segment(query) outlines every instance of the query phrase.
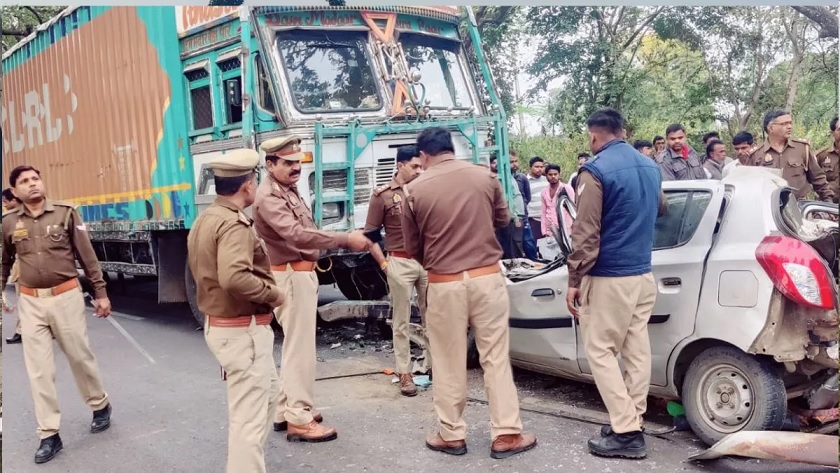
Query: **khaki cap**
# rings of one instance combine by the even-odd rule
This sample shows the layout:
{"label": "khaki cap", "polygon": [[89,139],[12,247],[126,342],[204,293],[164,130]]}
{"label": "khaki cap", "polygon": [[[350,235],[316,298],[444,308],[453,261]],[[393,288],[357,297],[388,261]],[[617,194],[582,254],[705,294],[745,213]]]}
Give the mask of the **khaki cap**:
{"label": "khaki cap", "polygon": [[251,149],[237,149],[228,152],[208,163],[208,167],[212,168],[216,177],[235,177],[247,175],[255,171],[259,164],[260,157],[258,153]]}
{"label": "khaki cap", "polygon": [[301,137],[295,134],[284,137],[276,138],[265,141],[261,145],[261,149],[265,152],[267,156],[274,156],[289,161],[301,161],[305,155],[300,149]]}

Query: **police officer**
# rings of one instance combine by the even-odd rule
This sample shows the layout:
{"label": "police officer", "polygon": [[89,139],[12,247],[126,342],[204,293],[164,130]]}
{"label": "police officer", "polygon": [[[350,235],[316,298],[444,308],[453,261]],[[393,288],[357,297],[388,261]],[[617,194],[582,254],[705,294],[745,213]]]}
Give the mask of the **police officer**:
{"label": "police officer", "polygon": [[833,140],[833,143],[825,149],[818,153],[817,157],[817,161],[825,173],[826,179],[830,188],[834,193],[834,203],[840,203],[840,126],[838,126],[838,117],[834,117],[830,123],[830,129]]}
{"label": "police officer", "polygon": [[265,473],[264,445],[271,427],[274,408],[279,391],[279,382],[273,354],[274,333],[271,327],[272,308],[281,306],[285,296],[276,285],[271,274],[269,259],[264,244],[255,232],[252,222],[242,211],[253,204],[257,187],[256,176],[260,156],[255,150],[239,149],[225,154],[209,163],[214,172],[215,189],[218,196],[213,204],[198,216],[188,235],[188,262],[197,286],[197,305],[205,315],[204,335],[207,345],[221,365],[226,382],[229,412],[227,473]]}
{"label": "police officer", "polygon": [[266,244],[275,281],[282,291],[289,296],[289,302],[274,311],[284,332],[280,376],[280,389],[274,423],[274,431],[287,431],[287,441],[320,442],[332,440],[338,437],[335,429],[321,425],[322,415],[314,410],[314,392],[316,353],[316,333],[318,278],[314,271],[321,250],[343,247],[359,252],[373,245],[361,231],[349,233],[326,232],[317,230],[305,197],[300,195],[296,186],[301,174],[300,162],[304,155],[300,148],[301,139],[296,134],[287,137],[268,140],[262,144],[269,176],[258,188],[254,209],[255,228]]}
{"label": "police officer", "polygon": [[680,124],[672,124],[666,128],[667,147],[657,156],[656,161],[659,165],[664,180],[690,180],[707,179],[706,173],[702,165],[702,159],[694,149],[688,145],[685,128]]}
{"label": "police officer", "polygon": [[[428,281],[426,270],[405,252],[401,221],[401,216],[404,206],[405,194],[402,188],[421,174],[422,168],[415,146],[403,146],[397,150],[397,173],[389,183],[375,189],[371,197],[364,231],[367,233],[385,228],[385,247],[388,253],[387,261],[382,265],[387,277],[393,311],[392,326],[396,371],[399,376],[401,394],[409,397],[417,395],[417,389],[412,377],[409,331],[412,292],[416,289],[421,317],[425,322],[426,302],[426,292]],[[428,365],[428,349],[425,359]],[[428,341],[424,340],[427,348]]]}
{"label": "police officer", "polygon": [[[651,374],[651,351],[647,326],[658,293],[651,270],[654,226],[658,211],[662,213],[661,174],[655,163],[634,149],[620,137],[624,118],[617,111],[607,108],[594,112],[587,121],[594,158],[585,164],[579,176],[577,215],[572,231],[573,251],[568,260],[569,274],[567,304],[569,312],[580,321],[585,351],[598,389],[609,413],[611,426],[603,426],[600,437],[589,440],[590,452],[599,456],[641,458],[646,455],[645,441],[641,430]],[[623,377],[617,358],[619,352],[627,371]]]}
{"label": "police officer", "polygon": [[[2,193],[3,217],[10,214],[20,206],[21,202],[14,195],[11,187],[3,190]],[[17,283],[19,279],[19,265],[16,260],[12,267],[9,282],[16,284],[16,295],[18,300],[21,297],[17,288]],[[15,332],[13,336],[6,339],[7,343],[12,344],[21,343],[22,339],[20,331],[20,317],[16,319]],[[3,310],[11,312],[14,309],[6,304],[5,293],[3,293],[2,302]]]}
{"label": "police officer", "polygon": [[812,185],[822,201],[833,201],[835,193],[827,182],[825,172],[820,166],[809,145],[806,141],[792,138],[792,117],[790,113],[780,110],[774,110],[767,113],[764,118],[764,131],[768,134],[765,144],[752,153],[751,160],[752,165],[778,169],[782,170],[782,176],[796,191],[797,200],[806,198]]}
{"label": "police officer", "polygon": [[18,305],[22,336],[27,340],[23,345],[24,360],[32,391],[40,445],[35,455],[35,463],[43,463],[52,459],[63,447],[59,434],[60,414],[55,383],[55,363],[53,353],[53,336],[65,354],[81,395],[93,412],[93,419],[89,429],[93,433],[102,432],[110,426],[111,404],[102,384],[96,359],[90,348],[87,335],[85,301],[78,278],[76,255],[94,289],[97,317],[109,317],[112,305],[107,296],[102,272],[84,223],[71,204],[47,199],[40,171],[25,164],[10,171],[10,182],[15,194],[23,203],[14,213],[2,219],[3,241],[1,290],[5,289],[13,261],[20,265],[19,291],[21,295]]}
{"label": "police officer", "polygon": [[507,226],[511,219],[499,182],[487,169],[456,159],[451,134],[446,128],[432,127],[419,133],[417,147],[425,172],[406,187],[408,206],[403,207],[402,221],[406,252],[422,264],[428,272],[427,325],[435,374],[433,398],[440,431],[427,437],[426,444],[429,449],[455,455],[466,454],[466,426],[463,415],[467,394],[466,352],[468,327],[473,328],[482,366],[491,415],[491,457],[504,458],[533,448],[537,442],[536,436],[522,433],[517,392],[513,380],[509,357],[509,301],[500,267],[501,250],[493,229]]}

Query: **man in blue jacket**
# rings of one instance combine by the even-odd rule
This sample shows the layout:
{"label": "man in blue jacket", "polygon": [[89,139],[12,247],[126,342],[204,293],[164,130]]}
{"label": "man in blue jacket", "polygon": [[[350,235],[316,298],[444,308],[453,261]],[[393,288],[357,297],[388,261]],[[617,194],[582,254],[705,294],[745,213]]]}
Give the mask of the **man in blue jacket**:
{"label": "man in blue jacket", "polygon": [[[589,449],[593,454],[611,457],[642,458],[647,455],[642,429],[642,417],[645,412],[651,373],[651,352],[647,326],[656,299],[657,291],[651,269],[654,226],[658,211],[662,212],[661,170],[651,159],[641,154],[621,138],[624,120],[620,112],[607,108],[595,112],[588,118],[590,145],[595,157],[584,164],[578,177],[577,215],[572,232],[573,252],[568,259],[569,283],[567,302],[570,313],[579,319],[587,357],[598,389],[610,415],[610,426],[602,427],[601,436],[589,440]],[[619,352],[626,367],[626,378],[622,376],[617,357]]]}

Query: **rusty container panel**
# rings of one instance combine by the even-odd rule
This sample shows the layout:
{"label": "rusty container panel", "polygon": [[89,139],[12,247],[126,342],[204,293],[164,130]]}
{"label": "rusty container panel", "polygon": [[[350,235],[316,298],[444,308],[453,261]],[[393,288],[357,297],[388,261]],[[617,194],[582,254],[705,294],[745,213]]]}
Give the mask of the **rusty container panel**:
{"label": "rusty container panel", "polygon": [[4,91],[2,114],[3,182],[7,185],[10,171],[18,165],[29,164],[41,170],[50,198],[76,202],[86,221],[177,221],[191,223],[193,212],[191,160],[185,145],[187,141],[186,113],[174,11],[174,7],[79,7],[65,11],[32,39],[18,45],[4,56]]}

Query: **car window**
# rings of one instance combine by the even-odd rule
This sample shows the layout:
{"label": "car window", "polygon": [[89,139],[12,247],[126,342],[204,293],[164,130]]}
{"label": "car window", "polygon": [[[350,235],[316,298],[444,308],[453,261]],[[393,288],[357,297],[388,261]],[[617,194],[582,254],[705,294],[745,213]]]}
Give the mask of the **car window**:
{"label": "car window", "polygon": [[656,219],[654,238],[654,250],[678,247],[686,243],[693,237],[712,198],[712,193],[705,191],[665,191],[668,204],[668,211],[666,215],[660,216]]}

